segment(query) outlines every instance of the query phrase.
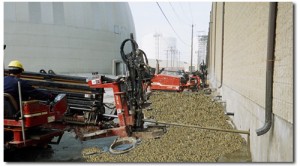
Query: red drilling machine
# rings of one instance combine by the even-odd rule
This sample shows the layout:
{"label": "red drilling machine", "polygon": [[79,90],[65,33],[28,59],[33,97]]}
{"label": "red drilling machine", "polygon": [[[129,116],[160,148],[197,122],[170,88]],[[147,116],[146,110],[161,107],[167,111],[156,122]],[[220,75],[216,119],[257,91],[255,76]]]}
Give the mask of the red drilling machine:
{"label": "red drilling machine", "polygon": [[201,81],[199,76],[192,74],[191,76],[182,69],[178,68],[163,68],[159,71],[159,64],[157,64],[156,70],[157,72],[152,79],[150,89],[153,90],[170,91],[174,91],[181,92],[185,90],[194,91],[198,91],[200,88],[200,83]]}
{"label": "red drilling machine", "polygon": [[[43,70],[39,72],[23,72],[20,78],[27,81],[37,89],[49,92],[56,95],[56,98],[52,104],[45,101],[20,101],[21,103],[16,103],[10,95],[4,93],[6,106],[5,108],[4,126],[5,144],[8,148],[14,147],[19,148],[31,146],[44,146],[51,143],[58,144],[65,130],[73,129],[77,135],[81,140],[85,140],[104,137],[115,136],[124,137],[133,135],[134,132],[143,130],[143,117],[142,109],[147,99],[146,90],[153,75],[150,71],[146,54],[139,48],[131,33],[131,38],[123,41],[121,45],[121,56],[127,67],[127,75],[113,79],[93,72],[93,78],[88,79],[84,77],[61,75],[55,74],[52,70],[47,73]],[[105,90],[108,88],[112,89],[114,98],[114,106],[110,106],[103,102]],[[127,42],[131,42],[132,52],[125,54],[124,48]],[[15,109],[14,113],[8,113],[12,111],[8,107]],[[9,70],[5,70],[6,76]],[[18,108],[18,104],[20,104],[21,108]]]}

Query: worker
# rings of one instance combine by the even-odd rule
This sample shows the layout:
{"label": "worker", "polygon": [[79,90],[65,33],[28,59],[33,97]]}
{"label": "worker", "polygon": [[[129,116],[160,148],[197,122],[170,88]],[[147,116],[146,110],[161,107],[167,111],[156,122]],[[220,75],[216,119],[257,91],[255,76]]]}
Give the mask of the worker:
{"label": "worker", "polygon": [[4,93],[7,93],[13,96],[17,103],[19,103],[18,81],[20,81],[21,91],[22,95],[22,99],[23,101],[35,99],[38,100],[43,100],[48,101],[50,102],[54,100],[54,95],[36,89],[26,81],[19,78],[21,74],[24,70],[23,66],[19,61],[15,60],[9,63],[8,67],[9,75],[4,77]]}

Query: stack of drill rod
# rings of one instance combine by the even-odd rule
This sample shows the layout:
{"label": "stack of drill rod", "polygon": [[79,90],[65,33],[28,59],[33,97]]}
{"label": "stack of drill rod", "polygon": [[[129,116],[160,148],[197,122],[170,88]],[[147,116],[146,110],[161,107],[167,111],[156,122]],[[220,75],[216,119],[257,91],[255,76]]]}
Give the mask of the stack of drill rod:
{"label": "stack of drill rod", "polygon": [[[71,113],[77,112],[88,111],[98,111],[103,112],[103,97],[104,89],[100,89],[90,88],[88,85],[86,77],[71,76],[63,75],[49,74],[45,73],[29,72],[23,72],[21,76],[22,79],[27,81],[36,88],[40,90],[49,92],[55,95],[62,93],[67,95],[68,104],[70,109]],[[5,75],[8,75],[8,70],[5,70]]]}

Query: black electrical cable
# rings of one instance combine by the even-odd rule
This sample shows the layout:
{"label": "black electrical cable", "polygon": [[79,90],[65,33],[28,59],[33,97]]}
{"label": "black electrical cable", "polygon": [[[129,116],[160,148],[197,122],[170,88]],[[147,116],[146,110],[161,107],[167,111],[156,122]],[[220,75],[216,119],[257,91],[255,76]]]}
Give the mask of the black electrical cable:
{"label": "black electrical cable", "polygon": [[159,4],[160,3],[156,2],[158,6],[160,9],[160,10],[169,24],[174,32],[180,40],[181,42],[188,46],[190,45],[188,44],[182,40],[178,34],[175,30],[172,25],[163,11],[163,10]]}
{"label": "black electrical cable", "polygon": [[189,26],[190,24],[184,21],[186,20],[182,19],[181,18],[181,17],[176,11],[173,6],[171,2],[169,2],[170,5],[177,18],[178,19],[183,22],[187,25]]}

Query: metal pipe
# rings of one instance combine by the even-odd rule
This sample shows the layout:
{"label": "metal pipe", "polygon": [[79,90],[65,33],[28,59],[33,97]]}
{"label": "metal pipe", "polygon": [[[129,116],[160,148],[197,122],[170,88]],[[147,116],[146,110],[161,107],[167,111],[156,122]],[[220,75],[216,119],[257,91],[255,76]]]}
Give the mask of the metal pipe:
{"label": "metal pipe", "polygon": [[216,75],[216,69],[215,71],[216,65],[216,32],[217,24],[216,26],[217,20],[217,3],[219,2],[215,2],[215,15],[214,30],[214,75]]}
{"label": "metal pipe", "polygon": [[264,134],[268,132],[270,129],[272,125],[272,120],[273,90],[273,81],[274,63],[275,43],[276,28],[277,8],[277,2],[271,2],[269,8],[269,17],[268,38],[267,52],[266,69],[266,84],[265,105],[265,121],[264,126],[256,130],[257,135],[259,136]]}
{"label": "metal pipe", "polygon": [[95,100],[93,101],[94,100],[90,101],[87,101],[79,99],[75,100],[73,99],[69,99],[67,100],[69,104],[70,103],[81,105],[94,105],[100,103]]}
{"label": "metal pipe", "polygon": [[77,108],[88,109],[92,110],[93,106],[91,105],[85,105],[73,103],[68,102],[68,106],[69,104],[70,108],[75,107]]}
{"label": "metal pipe", "polygon": [[221,128],[205,127],[194,125],[189,125],[183,124],[173,123],[161,122],[150,120],[145,120],[145,119],[142,121],[152,123],[162,124],[169,125],[178,126],[185,127],[198,128],[207,130],[211,130],[225,132],[237,133],[244,134],[248,134],[249,136],[250,132],[249,131],[239,130],[222,129]]}
{"label": "metal pipe", "polygon": [[156,66],[155,75],[159,74],[159,60],[156,59]]}
{"label": "metal pipe", "polygon": [[191,63],[190,72],[192,73],[193,72],[192,68],[193,56],[193,29],[194,25],[192,23],[192,33],[191,46]]}
{"label": "metal pipe", "polygon": [[217,88],[221,88],[223,83],[223,63],[224,49],[224,20],[225,16],[224,18],[225,12],[225,2],[223,2],[223,6],[222,17],[222,43],[221,58],[221,81],[220,79],[221,83],[221,85]]}
{"label": "metal pipe", "polygon": [[23,80],[25,80],[29,81],[27,82],[29,83],[33,86],[39,86],[50,87],[61,88],[72,89],[85,90],[89,90],[93,89],[91,88],[86,84],[80,84],[62,83],[56,82],[45,80],[37,80],[27,79],[27,78]]}
{"label": "metal pipe", "polygon": [[206,64],[210,71],[209,72],[210,74],[211,69],[210,65],[211,66],[210,62],[211,60],[211,35],[212,37],[211,32],[212,23],[210,20],[209,24],[208,33],[209,36],[208,37],[207,45],[206,60]]}
{"label": "metal pipe", "polygon": [[62,93],[67,94],[68,99],[74,99],[87,100],[91,100],[95,99],[98,95],[102,95],[103,94],[92,92],[85,91],[87,92],[85,93],[81,93],[77,91],[78,92],[71,91],[73,92],[67,90],[63,90],[45,89],[37,88],[42,91],[51,92],[53,94],[60,94]]}
{"label": "metal pipe", "polygon": [[118,116],[116,115],[106,114],[102,114],[103,116],[108,117],[118,118]]}
{"label": "metal pipe", "polygon": [[232,112],[226,112],[226,115],[229,115],[234,116],[234,113]]}
{"label": "metal pipe", "polygon": [[91,109],[87,108],[78,107],[74,107],[70,106],[70,109],[78,110],[91,111],[93,111]]}
{"label": "metal pipe", "polygon": [[[65,83],[74,84],[87,85],[87,80],[89,80],[85,77],[75,76],[64,75],[60,75],[54,74],[56,75],[51,74],[47,74],[34,72],[24,72],[21,74],[21,78],[25,79],[34,80],[44,80],[60,82]],[[102,76],[101,75],[101,80],[103,81],[110,82],[114,82],[117,80],[108,77]],[[10,74],[8,69],[4,69],[5,76],[6,75]]]}
{"label": "metal pipe", "polygon": [[[26,71],[28,72],[23,72],[21,75],[21,77],[25,77],[40,79],[46,79],[59,80],[70,81],[86,83],[87,78],[85,77],[75,76],[63,75],[59,75],[47,74],[34,72],[30,72]],[[8,73],[9,72],[8,69],[4,69],[5,73]]]}
{"label": "metal pipe", "polygon": [[21,85],[20,81],[18,81],[18,87],[19,99],[20,111],[22,123],[21,122],[22,132],[22,136],[24,145],[26,145],[25,131],[24,116],[23,111],[22,100]]}

